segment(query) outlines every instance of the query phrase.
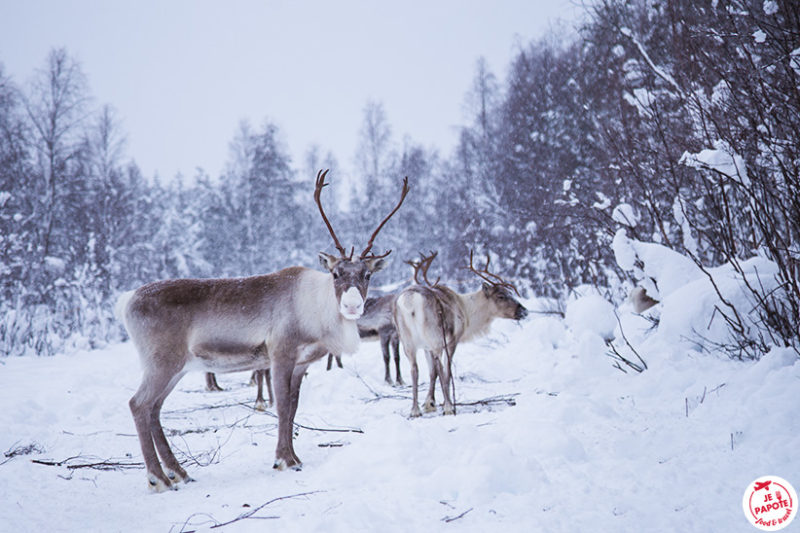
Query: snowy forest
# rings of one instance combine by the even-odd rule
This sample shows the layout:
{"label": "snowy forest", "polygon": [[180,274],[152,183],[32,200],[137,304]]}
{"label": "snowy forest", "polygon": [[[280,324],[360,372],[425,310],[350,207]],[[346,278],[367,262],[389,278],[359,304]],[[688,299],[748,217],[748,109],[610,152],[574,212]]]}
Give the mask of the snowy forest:
{"label": "snowy forest", "polygon": [[[692,266],[713,280],[709,271],[724,264],[742,276],[748,298],[732,302],[719,287],[716,315],[730,334],[717,348],[736,359],[759,359],[772,345],[800,349],[800,3],[788,0],[634,1],[604,0],[593,4],[575,38],[552,35],[521,46],[510,59],[506,79],[500,79],[478,58],[472,85],[465,88],[467,116],[454,152],[446,154],[408,138],[397,140],[381,102],[366,102],[351,188],[337,183],[340,156],[312,146],[303,161],[292,161],[278,128],[270,122],[244,121],[231,141],[226,170],[215,177],[198,168],[192,176],[145,177],[125,149],[125,133],[110,104],[97,107],[80,64],[64,49],[53,49],[25,84],[6,75],[0,65],[0,355],[47,355],[119,341],[124,333],[113,315],[113,302],[121,291],[163,278],[243,276],[270,272],[293,264],[315,267],[317,251],[330,251],[331,242],[312,200],[314,175],[321,168],[332,168],[327,211],[341,235],[362,240],[396,201],[401,179],[408,175],[412,190],[404,206],[383,231],[375,248],[393,249],[391,265],[375,282],[377,286],[403,282],[411,273],[403,261],[433,249],[439,252],[433,275],[456,285],[470,281],[464,270],[470,250],[492,257],[493,270],[514,281],[526,297],[551,297],[554,313],[563,312],[563,302],[576,289],[591,284],[616,305],[638,284],[660,299],[642,250],[645,243],[667,248],[691,260]],[[750,268],[752,258],[761,258],[769,269]],[[628,368],[642,369],[627,356],[619,355]]]}

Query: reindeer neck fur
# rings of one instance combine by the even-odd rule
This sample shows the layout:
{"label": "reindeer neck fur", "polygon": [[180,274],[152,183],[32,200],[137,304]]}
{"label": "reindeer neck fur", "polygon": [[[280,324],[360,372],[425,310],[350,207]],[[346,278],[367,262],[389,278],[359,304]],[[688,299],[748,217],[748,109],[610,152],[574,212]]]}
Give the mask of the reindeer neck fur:
{"label": "reindeer neck fur", "polygon": [[360,340],[356,321],[344,318],[339,310],[339,306],[335,293],[331,274],[309,269],[305,270],[301,280],[299,280],[300,288],[298,292],[301,296],[296,301],[300,328],[306,336],[318,342],[332,353],[354,353],[358,348]]}
{"label": "reindeer neck fur", "polygon": [[487,303],[486,297],[481,289],[477,291],[464,294],[457,294],[465,311],[466,316],[464,330],[461,341],[468,341],[488,334],[491,324],[495,317],[490,314]]}

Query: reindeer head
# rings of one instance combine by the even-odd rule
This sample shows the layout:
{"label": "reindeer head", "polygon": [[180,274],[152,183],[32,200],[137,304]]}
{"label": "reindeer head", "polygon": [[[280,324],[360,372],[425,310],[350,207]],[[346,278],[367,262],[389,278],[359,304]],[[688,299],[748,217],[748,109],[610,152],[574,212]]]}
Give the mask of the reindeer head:
{"label": "reindeer head", "polygon": [[481,270],[476,270],[473,265],[473,252],[470,250],[470,260],[468,269],[484,280],[482,286],[482,293],[486,299],[491,312],[495,316],[517,320],[523,319],[528,316],[528,311],[512,294],[512,290],[519,298],[519,293],[513,284],[504,280],[498,275],[492,273],[488,271],[490,259],[488,255],[485,267]]}
{"label": "reindeer head", "polygon": [[371,276],[386,266],[386,258],[392,250],[390,250],[379,256],[370,253],[374,239],[387,221],[392,217],[402,204],[409,190],[407,176],[404,180],[400,200],[393,210],[381,222],[371,236],[366,247],[357,259],[353,259],[354,247],[348,255],[338,239],[321,205],[320,196],[323,187],[327,185],[324,180],[328,172],[320,170],[317,175],[315,192],[314,197],[324,221],[340,254],[339,258],[323,252],[318,253],[321,265],[331,273],[340,313],[345,319],[356,320],[361,316],[364,310],[364,305]]}

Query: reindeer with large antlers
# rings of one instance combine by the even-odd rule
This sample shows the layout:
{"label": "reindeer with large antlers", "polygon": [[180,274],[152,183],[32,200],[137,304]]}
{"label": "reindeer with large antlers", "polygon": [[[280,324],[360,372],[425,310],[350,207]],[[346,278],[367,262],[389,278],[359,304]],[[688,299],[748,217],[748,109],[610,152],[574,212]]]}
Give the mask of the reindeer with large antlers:
{"label": "reindeer with large antlers", "polygon": [[364,251],[356,259],[346,253],[324,212],[320,199],[327,171],[317,174],[314,199],[339,253],[339,257],[320,252],[319,259],[327,273],[297,266],[287,268],[274,273],[244,278],[222,279],[179,279],[153,282],[121,296],[116,309],[140,355],[144,372],[141,385],[129,402],[142,449],[150,487],[158,491],[177,487],[178,482],[191,480],[172,452],[160,422],[160,410],[165,399],[185,373],[194,369],[217,372],[229,372],[270,368],[276,400],[278,419],[278,436],[274,467],[299,469],[301,462],[293,448],[292,435],[301,382],[308,365],[328,353],[356,352],[359,341],[356,321],[362,313],[371,275],[383,268],[388,252],[379,256],[370,253],[376,236],[401,205],[409,189],[406,177],[399,202],[371,235]]}
{"label": "reindeer with large antlers", "polygon": [[[458,344],[486,334],[494,318],[522,319],[527,316],[527,309],[510,294],[512,290],[519,296],[514,286],[488,270],[489,264],[488,255],[486,265],[481,271],[474,268],[470,251],[470,263],[467,268],[484,280],[481,289],[472,293],[461,294],[437,282],[431,283],[426,274],[437,253],[426,256],[422,255],[420,261],[410,263],[414,269],[414,278],[418,284],[406,288],[398,296],[395,302],[393,313],[400,341],[411,365],[412,391],[413,398],[411,417],[421,416],[418,400],[418,369],[416,354],[418,349],[424,349],[428,361],[430,380],[428,393],[423,408],[426,412],[436,411],[435,384],[438,376],[444,398],[444,414],[455,414],[455,406],[450,396],[450,389],[452,381],[452,359]],[[422,273],[423,281],[418,280],[418,273]]]}

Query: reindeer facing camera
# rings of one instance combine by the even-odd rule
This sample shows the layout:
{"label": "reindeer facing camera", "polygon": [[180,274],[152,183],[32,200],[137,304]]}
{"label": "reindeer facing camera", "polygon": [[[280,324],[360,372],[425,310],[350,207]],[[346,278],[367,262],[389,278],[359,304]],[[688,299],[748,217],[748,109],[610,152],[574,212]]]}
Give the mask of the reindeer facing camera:
{"label": "reindeer facing camera", "polygon": [[326,272],[295,266],[269,274],[243,278],[219,279],[177,279],[153,282],[120,296],[116,309],[140,355],[144,372],[141,385],[129,402],[142,449],[150,487],[157,491],[176,488],[178,482],[191,480],[172,452],[160,422],[160,413],[163,402],[184,374],[194,369],[212,372],[229,372],[270,368],[278,415],[278,435],[274,467],[299,469],[301,462],[293,448],[292,433],[301,382],[308,365],[329,353],[351,353],[357,350],[359,339],[356,321],[362,314],[371,275],[384,267],[388,252],[379,256],[370,253],[374,240],[384,225],[399,209],[408,192],[408,179],[404,180],[399,203],[381,222],[358,257],[346,253],[324,212],[320,199],[327,171],[317,173],[314,199],[339,253],[339,257],[320,252],[319,259]]}

